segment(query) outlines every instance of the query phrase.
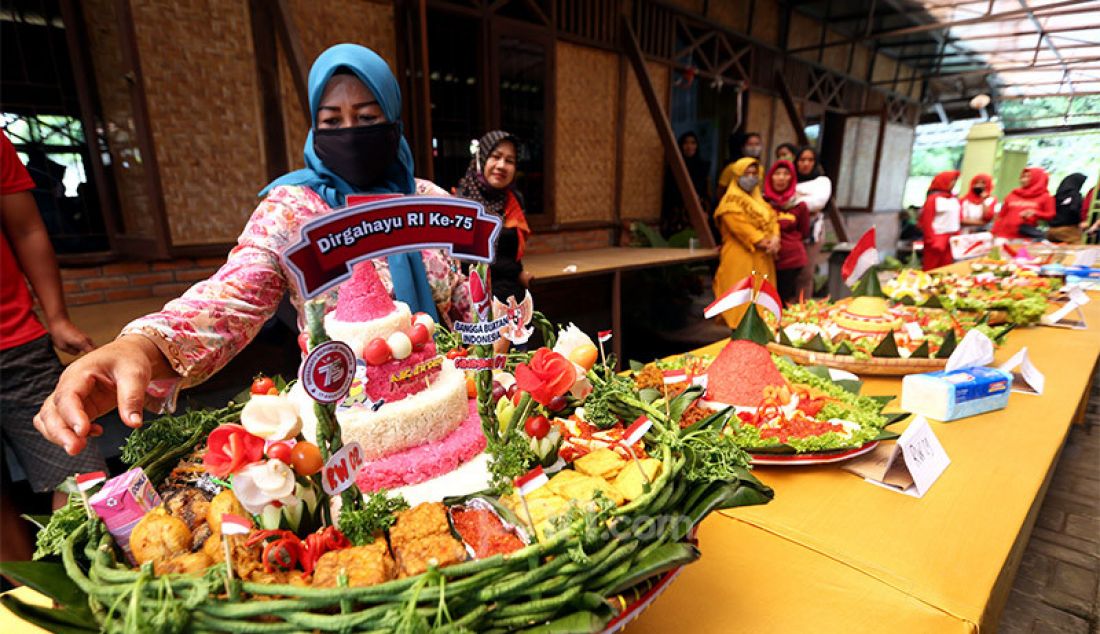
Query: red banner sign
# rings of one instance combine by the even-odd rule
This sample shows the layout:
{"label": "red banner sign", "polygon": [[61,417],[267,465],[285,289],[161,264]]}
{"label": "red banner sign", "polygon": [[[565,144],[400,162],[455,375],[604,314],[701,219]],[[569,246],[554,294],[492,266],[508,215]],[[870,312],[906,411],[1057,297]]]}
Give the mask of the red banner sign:
{"label": "red banner sign", "polygon": [[287,268],[296,277],[303,295],[312,298],[345,280],[350,274],[352,266],[359,261],[403,252],[434,248],[446,249],[455,258],[489,263],[493,261],[496,239],[502,224],[501,219],[486,212],[481,204],[464,199],[420,196],[400,196],[351,206],[311,221],[303,227],[301,240],[286,250],[282,257]]}

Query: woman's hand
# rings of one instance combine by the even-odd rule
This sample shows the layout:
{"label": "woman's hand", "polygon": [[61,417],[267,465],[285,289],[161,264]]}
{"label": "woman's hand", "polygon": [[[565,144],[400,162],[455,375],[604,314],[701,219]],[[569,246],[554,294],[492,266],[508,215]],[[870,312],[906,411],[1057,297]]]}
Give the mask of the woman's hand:
{"label": "woman's hand", "polygon": [[521,284],[525,287],[529,287],[534,278],[533,274],[526,270],[522,270],[519,276],[519,280]]}
{"label": "woman's hand", "polygon": [[88,436],[99,436],[103,428],[93,421],[117,407],[124,423],[131,427],[140,427],[146,388],[152,379],[170,376],[172,371],[166,359],[151,340],[141,335],[127,335],[98,349],[75,361],[66,368],[52,394],[46,399],[34,420],[35,428],[48,440],[62,447],[71,455],[77,455],[85,448]]}
{"label": "woman's hand", "polygon": [[69,354],[76,355],[94,350],[96,346],[91,338],[68,319],[58,319],[49,323],[48,330],[53,344],[62,351]]}

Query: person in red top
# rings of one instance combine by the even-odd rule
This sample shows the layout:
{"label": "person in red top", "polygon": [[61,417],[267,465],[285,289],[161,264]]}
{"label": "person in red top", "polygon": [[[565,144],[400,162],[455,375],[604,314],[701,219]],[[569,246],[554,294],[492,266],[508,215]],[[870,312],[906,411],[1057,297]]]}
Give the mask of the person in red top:
{"label": "person in red top", "polygon": [[993,225],[992,232],[995,237],[1007,239],[1015,239],[1023,237],[1034,237],[1034,226],[1040,220],[1051,220],[1056,212],[1053,196],[1047,191],[1049,176],[1042,168],[1028,167],[1021,172],[1020,187],[1016,188],[1007,196]]}
{"label": "person in red top", "polygon": [[[33,426],[34,416],[59,379],[62,367],[53,346],[68,353],[77,354],[95,349],[92,340],[70,321],[64,301],[56,258],[32,194],[35,185],[7,136],[0,132],[0,415],[0,456],[5,446],[12,449],[35,492],[49,492],[74,473],[107,469],[104,460],[96,450],[73,457],[44,438]],[[12,495],[4,494],[0,503],[0,561],[28,559],[31,555],[29,525],[21,519]],[[36,316],[28,280],[40,305],[46,324],[41,323]],[[54,492],[54,509],[65,503],[68,494]],[[5,485],[10,481],[6,465],[2,468]]]}
{"label": "person in red top", "polygon": [[804,242],[810,233],[810,215],[805,203],[795,202],[795,167],[789,160],[779,160],[767,172],[764,184],[764,198],[776,211],[780,232],[780,247],[775,259],[778,292],[785,305],[799,302],[797,281],[799,273],[808,263],[808,257]]}
{"label": "person in red top", "polygon": [[965,195],[960,197],[961,207],[961,223],[964,228],[964,232],[972,232],[981,231],[993,219],[997,198],[991,194],[994,188],[991,174],[979,173],[971,179],[970,186]]}
{"label": "person in red top", "polygon": [[944,171],[934,177],[927,192],[927,197],[919,215],[919,224],[923,234],[923,253],[922,262],[924,270],[930,270],[951,264],[954,260],[951,254],[949,241],[950,237],[959,233],[961,225],[961,203],[952,192],[960,174],[958,170]]}
{"label": "person in red top", "polygon": [[[1097,193],[1097,187],[1093,186],[1083,200],[1081,214],[1082,219],[1081,226],[1082,231],[1086,236],[1086,242],[1091,244],[1096,242],[1095,235],[1100,228],[1100,215],[1094,220],[1090,218],[1090,213],[1093,202]],[[1089,220],[1093,220],[1091,226]]]}

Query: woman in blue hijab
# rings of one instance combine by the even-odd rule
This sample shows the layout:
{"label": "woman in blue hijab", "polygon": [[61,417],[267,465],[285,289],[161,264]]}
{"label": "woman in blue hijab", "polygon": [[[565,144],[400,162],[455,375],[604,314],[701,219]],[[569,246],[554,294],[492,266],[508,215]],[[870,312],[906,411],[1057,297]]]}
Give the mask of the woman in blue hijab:
{"label": "woman in blue hijab", "polygon": [[[402,133],[400,90],[386,62],[374,52],[359,45],[339,44],[320,54],[309,74],[309,104],[313,123],[304,148],[304,168],[277,178],[261,192],[262,199],[224,265],[212,277],[194,286],[159,312],[131,322],[116,340],[70,364],[34,421],[43,436],[75,455],[84,449],[87,437],[103,431],[92,421],[116,407],[127,425],[141,425],[143,404],[156,411],[170,405],[179,388],[200,383],[220,369],[249,343],[288,292],[302,319],[304,298],[283,267],[280,253],[299,239],[303,224],[344,204],[349,193],[446,195],[445,191],[429,182],[415,180],[412,155]],[[456,263],[441,250],[426,250],[371,261],[397,299],[445,324],[471,319],[469,288]],[[334,306],[336,291],[330,291],[315,298]]]}

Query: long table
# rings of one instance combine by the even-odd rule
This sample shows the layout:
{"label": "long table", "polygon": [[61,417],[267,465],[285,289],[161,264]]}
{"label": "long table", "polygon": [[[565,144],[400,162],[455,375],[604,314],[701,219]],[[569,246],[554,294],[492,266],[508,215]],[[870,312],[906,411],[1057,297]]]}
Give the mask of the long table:
{"label": "long table", "polygon": [[[921,500],[877,487],[835,466],[757,468],[756,475],[776,490],[775,500],[764,506],[739,508],[712,515],[699,530],[702,559],[689,567],[628,631],[635,633],[672,631],[686,626],[697,632],[994,632],[1069,428],[1078,415],[1100,355],[1100,294],[1084,308],[1090,328],[1079,331],[1046,327],[1014,330],[996,356],[1000,363],[1024,346],[1047,380],[1043,396],[1012,393],[1006,410],[948,423],[930,423],[952,463]],[[899,379],[867,379],[864,390],[872,395],[900,394]],[[721,341],[698,352],[715,353],[725,344]]]}

